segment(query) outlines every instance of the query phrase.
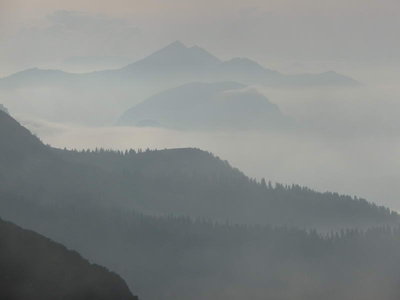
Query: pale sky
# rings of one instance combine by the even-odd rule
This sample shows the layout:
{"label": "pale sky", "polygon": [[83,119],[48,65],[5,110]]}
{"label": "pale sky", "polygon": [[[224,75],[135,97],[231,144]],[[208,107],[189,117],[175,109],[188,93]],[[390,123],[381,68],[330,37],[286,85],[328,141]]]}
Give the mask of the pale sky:
{"label": "pale sky", "polygon": [[1,76],[27,67],[48,66],[71,56],[124,56],[135,60],[175,40],[179,40],[190,45],[197,44],[224,58],[235,56],[247,56],[271,67],[279,66],[278,62],[285,61],[296,63],[325,62],[391,64],[400,60],[400,40],[397,35],[400,28],[400,0],[262,0],[204,0],[200,1],[188,0],[148,0],[144,1],[130,0],[98,1],[92,0],[0,0],[0,62],[2,66]]}

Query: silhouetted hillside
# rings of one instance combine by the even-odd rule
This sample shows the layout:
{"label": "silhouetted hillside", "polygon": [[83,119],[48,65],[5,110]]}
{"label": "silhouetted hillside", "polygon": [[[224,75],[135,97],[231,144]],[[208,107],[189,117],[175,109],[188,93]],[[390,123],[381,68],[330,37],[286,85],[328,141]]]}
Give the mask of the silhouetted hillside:
{"label": "silhouetted hillside", "polygon": [[0,220],[0,298],[6,300],[53,300],[57,299],[74,300],[134,300],[138,298],[131,294],[125,282],[117,275],[100,266],[91,264],[75,252],[68,250],[63,246],[31,231],[24,230],[10,223]]}
{"label": "silhouetted hillside", "polygon": [[[313,300],[328,299],[398,300],[399,295],[400,229],[396,226],[365,229],[370,226],[398,224],[398,215],[383,207],[378,207],[363,200],[330,193],[323,194],[296,186],[270,185],[264,182],[258,183],[213,155],[197,149],[178,149],[158,151],[129,151],[125,153],[100,150],[80,152],[53,149],[42,144],[8,115],[0,112],[0,118],[14,133],[3,130],[0,138],[2,145],[7,143],[6,136],[16,135],[6,149],[20,149],[17,157],[10,156],[11,161],[28,156],[35,162],[25,166],[5,164],[0,168],[0,209],[2,217],[19,225],[36,231],[77,251],[86,257],[121,274],[132,288],[144,299],[238,300],[243,299]],[[304,231],[293,226],[320,229],[329,234],[322,236],[314,230]],[[211,220],[226,221],[243,225],[222,225]],[[201,217],[196,221],[187,217],[172,217],[165,214]],[[338,230],[347,226],[365,228],[361,231],[353,229]],[[257,223],[271,226],[244,225]],[[154,215],[144,217],[143,212]]]}
{"label": "silhouetted hillside", "polygon": [[323,230],[357,227],[362,228],[399,222],[399,216],[386,208],[377,206],[363,199],[332,193],[320,193],[295,185],[290,186],[265,184],[259,183],[247,177],[240,171],[231,167],[228,162],[223,161],[209,153],[196,149],[172,149],[168,150],[120,153],[102,150],[78,152],[61,151],[64,158],[75,163],[91,165],[109,172],[120,187],[119,194],[115,193],[114,202],[125,188],[124,196],[126,203],[132,203],[130,207],[151,214],[175,214],[209,218],[223,222],[229,220],[234,223],[253,224],[287,225],[305,228],[317,228]]}
{"label": "silhouetted hillside", "polygon": [[47,160],[52,156],[49,148],[42,144],[42,142],[25,128],[18,123],[4,111],[0,110],[0,139],[1,145],[0,166],[9,167],[13,169],[24,166],[25,162],[33,157],[37,159],[42,158]]}
{"label": "silhouetted hillside", "polygon": [[59,201],[78,204],[84,202],[126,209],[132,209],[151,214],[175,214],[209,218],[223,222],[227,220],[235,223],[254,224],[286,225],[324,230],[352,227],[364,228],[370,226],[398,223],[399,219],[398,215],[383,207],[379,207],[364,200],[331,193],[320,193],[298,186],[269,185],[256,182],[228,164],[209,153],[195,149],[182,149],[138,152],[132,151],[121,153],[101,150],[79,152],[53,149],[42,144],[9,116],[0,112],[1,124],[7,124],[0,129],[0,139],[7,142],[0,150],[4,167],[0,170],[0,191],[17,194],[22,197],[46,203],[53,203]]}
{"label": "silhouetted hillside", "polygon": [[171,128],[184,130],[193,129],[226,129],[224,130],[251,129],[260,130],[264,129],[288,126],[290,124],[289,119],[284,117],[277,106],[271,103],[266,97],[254,90],[244,90],[245,86],[243,85],[231,82],[222,82],[218,83],[192,83],[168,90],[147,99],[125,112],[118,121],[118,125],[144,126],[147,124],[151,126]]}
{"label": "silhouetted hillside", "polygon": [[28,202],[23,206],[31,212],[29,218],[22,218],[18,214],[12,217],[20,223],[30,227],[75,249],[96,262],[113,269],[123,276],[143,299],[239,300],[245,298],[260,300],[272,298],[282,300],[351,300],[355,299],[372,300],[397,300],[400,294],[399,284],[400,256],[400,229],[378,228],[365,231],[346,230],[320,237],[314,230],[308,233],[298,229],[228,225],[220,225],[204,221],[193,221],[188,218],[160,217],[150,217],[124,211],[88,208],[84,204],[78,209],[61,203],[52,207],[41,207]]}

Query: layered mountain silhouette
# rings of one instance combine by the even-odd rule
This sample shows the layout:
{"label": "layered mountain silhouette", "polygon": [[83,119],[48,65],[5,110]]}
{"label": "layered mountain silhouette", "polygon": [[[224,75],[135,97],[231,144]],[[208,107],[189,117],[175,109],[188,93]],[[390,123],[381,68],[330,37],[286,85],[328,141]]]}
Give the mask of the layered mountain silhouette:
{"label": "layered mountain silhouette", "polygon": [[128,65],[120,70],[127,73],[144,72],[142,73],[155,72],[177,72],[181,71],[190,73],[193,72],[198,72],[201,70],[206,70],[222,63],[219,59],[205,50],[197,46],[188,48],[180,42],[177,41],[159,50],[145,58],[129,65]]}
{"label": "layered mountain silhouette", "polygon": [[254,61],[246,58],[234,58],[227,61],[223,61],[198,46],[188,47],[177,41],[136,62],[119,69],[100,71],[83,74],[75,74],[54,70],[29,69],[0,79],[0,88],[11,88],[35,85],[50,85],[81,84],[82,82],[93,83],[93,81],[100,81],[109,80],[109,84],[125,82],[132,84],[136,82],[151,81],[158,85],[161,79],[166,83],[186,83],[192,81],[235,81],[247,84],[257,84],[291,86],[352,86],[358,84],[355,80],[332,71],[323,73],[309,74],[286,75],[263,67]]}
{"label": "layered mountain silhouette", "polygon": [[192,83],[168,90],[149,98],[125,112],[118,121],[118,125],[130,125],[144,127],[161,127],[177,129],[262,129],[274,127],[289,126],[289,119],[284,117],[277,106],[273,104],[266,98],[255,90],[246,90],[244,85],[231,82],[221,82],[219,83]]}
{"label": "layered mountain silhouette", "polygon": [[385,208],[376,206],[364,200],[330,193],[319,193],[299,186],[267,185],[252,180],[226,162],[209,153],[196,149],[177,149],[137,152],[132,150],[124,153],[100,150],[83,152],[54,149],[42,144],[40,140],[6,114],[0,111],[0,138],[3,142],[0,151],[0,191],[17,194],[24,198],[36,197],[43,203],[53,203],[56,199],[67,203],[95,201],[99,205],[113,206],[155,214],[175,214],[209,218],[222,221],[229,220],[236,223],[253,224],[287,225],[308,228],[333,229],[348,227],[363,227],[369,225],[390,224],[399,220],[398,216]]}
{"label": "layered mountain silhouette", "polygon": [[52,300],[57,299],[80,300],[135,300],[139,299],[131,294],[125,282],[117,275],[102,267],[90,263],[74,251],[68,250],[63,246],[48,239],[34,232],[22,229],[13,224],[0,219],[0,298],[10,300]]}
{"label": "layered mountain silhouette", "polygon": [[85,124],[93,126],[113,125],[123,112],[139,102],[163,91],[193,82],[237,82],[241,84],[277,87],[281,88],[296,87],[350,87],[359,85],[356,81],[346,76],[332,72],[313,74],[285,74],[265,68],[256,62],[246,58],[235,58],[225,61],[221,60],[200,47],[188,47],[179,42],[175,42],[138,61],[121,68],[97,71],[86,73],[71,73],[58,70],[51,70],[34,68],[25,70],[0,79],[0,95],[7,100],[4,104],[12,111],[19,114],[26,114],[53,122],[61,122]]}
{"label": "layered mountain silhouette", "polygon": [[370,229],[365,232],[346,230],[326,236],[321,236],[312,231],[308,233],[299,229],[222,225],[203,220],[195,221],[185,217],[145,216],[125,211],[118,211],[78,205],[73,207],[62,204],[42,207],[27,201],[23,206],[31,213],[25,218],[20,214],[13,217],[15,221],[60,241],[84,254],[92,260],[116,271],[124,277],[134,291],[144,299],[154,300],[159,299],[185,299],[238,300],[248,297],[252,299],[263,300],[266,296],[284,300],[319,300],[323,296],[327,300],[346,299],[374,299],[397,300],[399,292],[398,275],[400,256],[400,230],[387,228]]}
{"label": "layered mountain silhouette", "polygon": [[[209,153],[195,149],[176,149],[157,151],[136,151],[118,152],[101,150],[80,152],[55,149],[47,146],[7,114],[0,112],[0,211],[3,218],[44,235],[77,251],[97,264],[103,265],[124,277],[131,288],[144,299],[188,299],[237,300],[245,298],[260,300],[268,297],[285,300],[304,299],[312,300],[327,299],[374,299],[397,300],[399,295],[398,274],[400,258],[399,215],[386,208],[377,206],[361,199],[329,193],[319,193],[297,186],[272,185],[264,181],[258,183]],[[322,235],[312,228],[329,233]],[[308,228],[307,232],[293,227]],[[81,274],[86,274],[79,269],[74,269]]]}

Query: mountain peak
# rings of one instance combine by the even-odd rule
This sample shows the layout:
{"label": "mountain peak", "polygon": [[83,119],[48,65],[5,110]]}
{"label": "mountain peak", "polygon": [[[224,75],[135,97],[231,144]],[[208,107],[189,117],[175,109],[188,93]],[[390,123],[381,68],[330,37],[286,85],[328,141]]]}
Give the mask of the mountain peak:
{"label": "mountain peak", "polygon": [[186,51],[189,49],[185,44],[178,40],[177,40],[163,47],[152,54],[150,54],[150,56],[155,55],[161,53],[167,52],[182,51]]}
{"label": "mountain peak", "polygon": [[183,49],[181,48],[187,49],[187,46],[180,41],[178,40],[175,41],[165,47],[164,46],[164,50],[166,48],[176,48],[180,49],[178,48]]}
{"label": "mountain peak", "polygon": [[217,65],[221,62],[218,58],[198,46],[188,47],[180,41],[175,41],[141,60],[132,64],[123,69],[133,69],[139,66],[148,68],[148,67],[157,69],[166,67],[169,69],[173,68],[176,69],[190,69],[194,67],[204,67]]}

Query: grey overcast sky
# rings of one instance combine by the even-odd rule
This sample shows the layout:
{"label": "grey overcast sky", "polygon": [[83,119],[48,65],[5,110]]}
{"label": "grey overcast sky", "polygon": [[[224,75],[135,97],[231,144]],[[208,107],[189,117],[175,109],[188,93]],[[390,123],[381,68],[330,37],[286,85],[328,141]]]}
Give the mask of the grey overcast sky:
{"label": "grey overcast sky", "polygon": [[400,1],[396,0],[245,0],[169,0],[148,0],[144,1],[130,0],[115,0],[111,1],[91,0],[0,0],[0,62],[2,66],[1,76],[27,67],[40,66],[49,66],[70,56],[124,56],[134,60],[174,40],[180,40],[190,45],[197,44],[224,58],[235,56],[246,56],[257,60],[271,67],[279,66],[278,62],[285,61],[301,64],[305,62],[327,62],[385,64],[397,63],[400,59],[400,41],[398,34],[400,27]]}

